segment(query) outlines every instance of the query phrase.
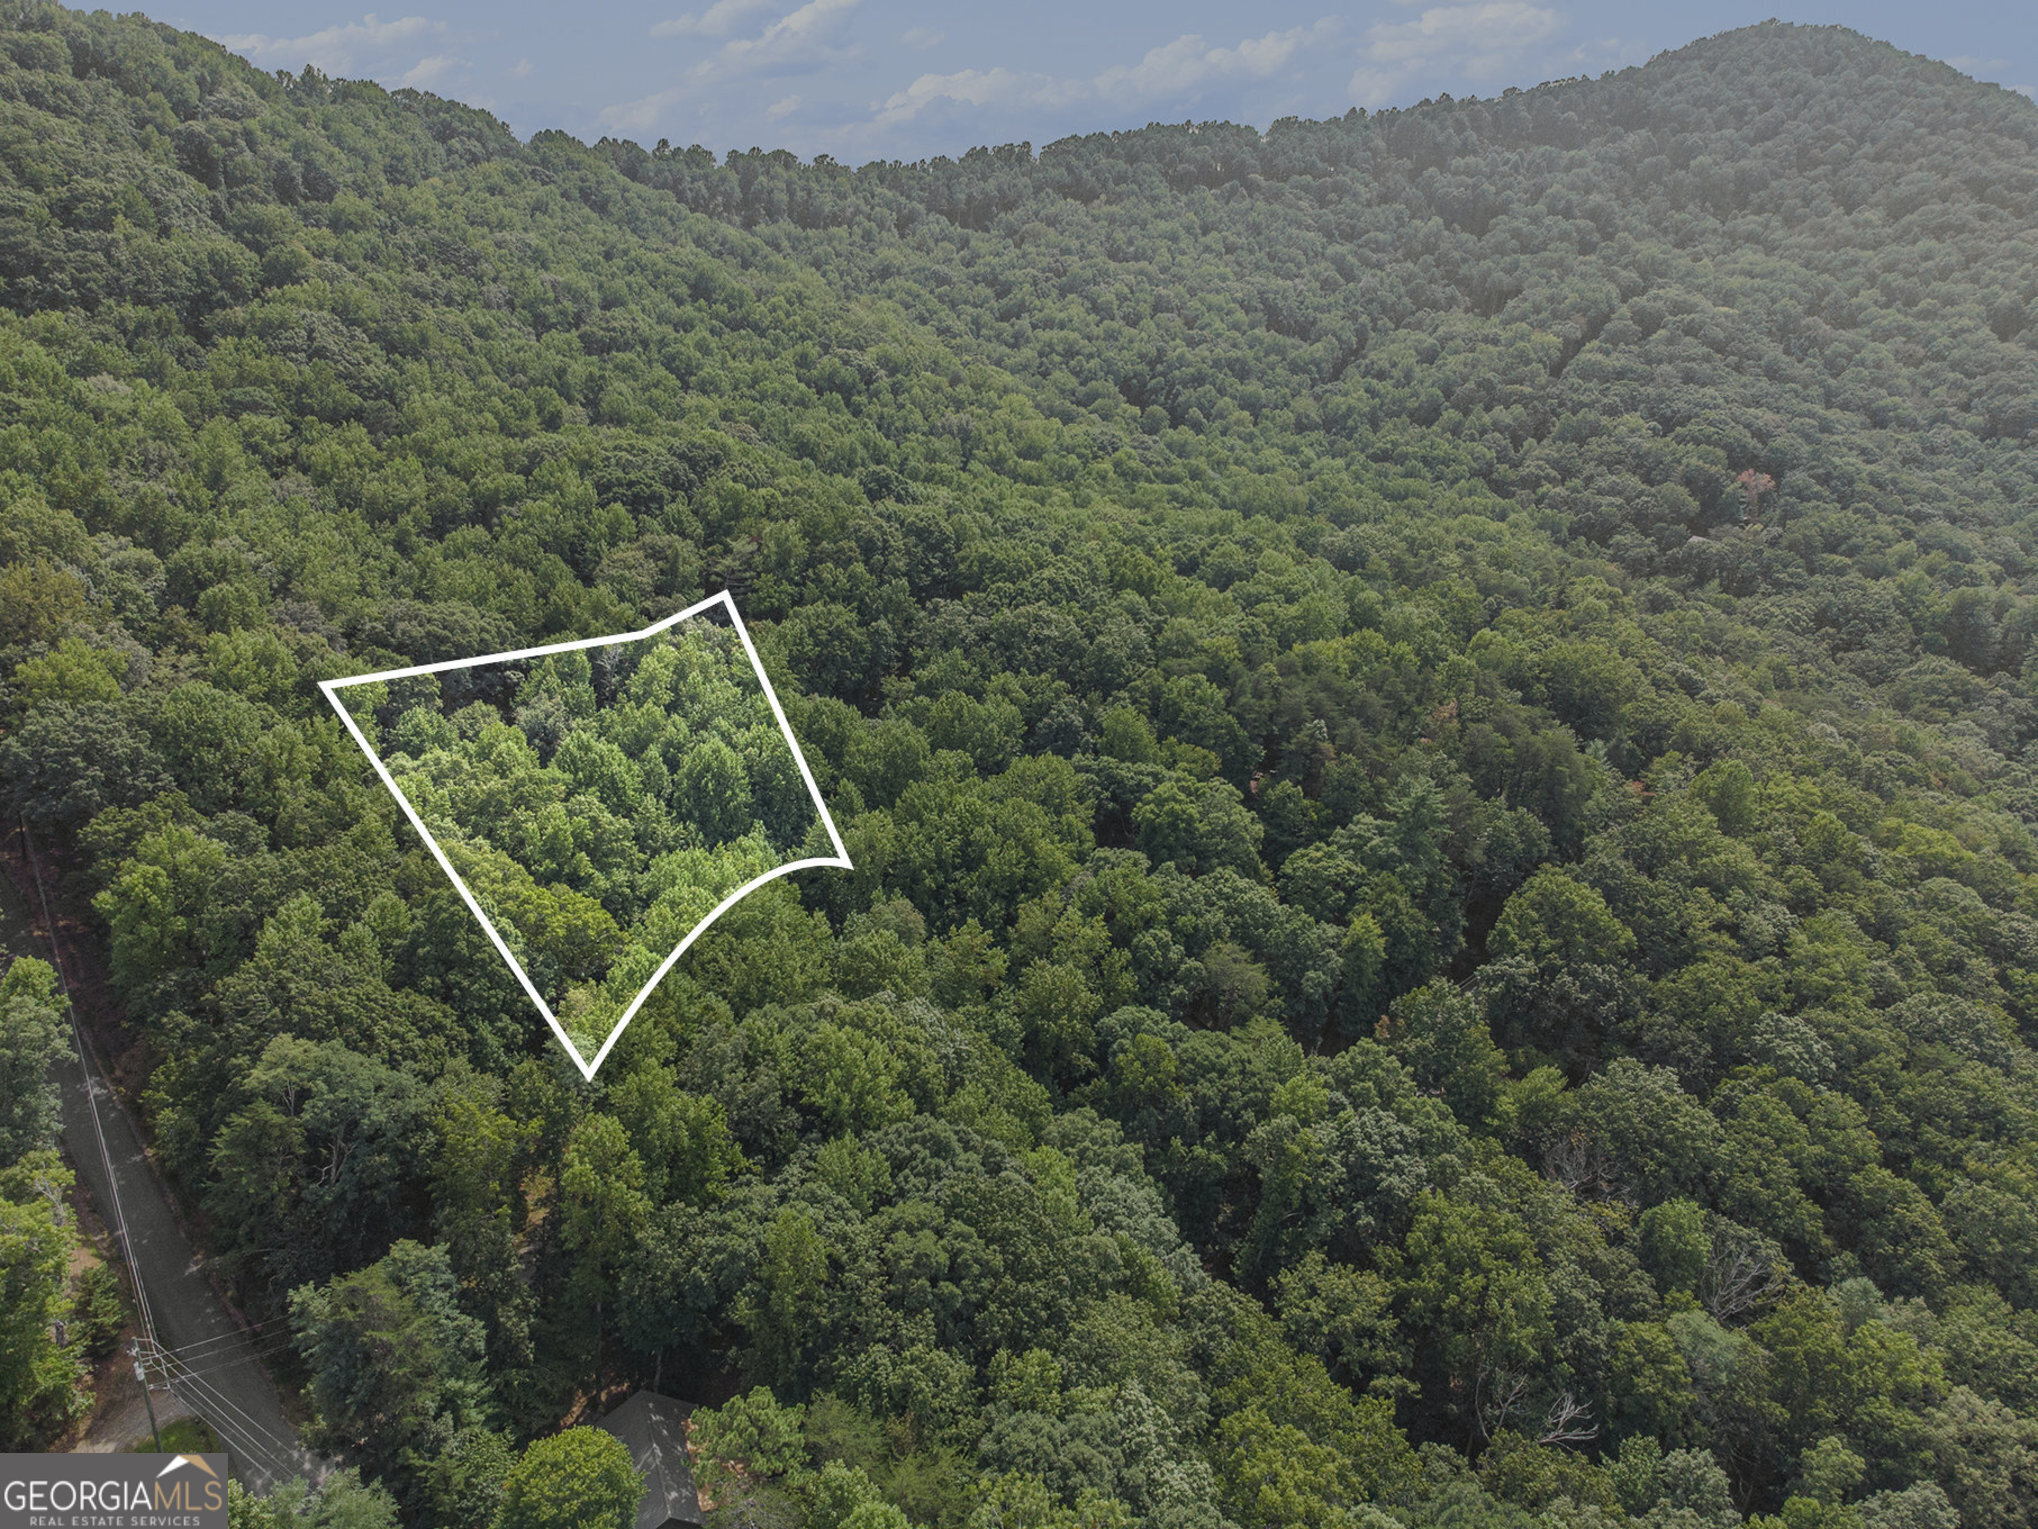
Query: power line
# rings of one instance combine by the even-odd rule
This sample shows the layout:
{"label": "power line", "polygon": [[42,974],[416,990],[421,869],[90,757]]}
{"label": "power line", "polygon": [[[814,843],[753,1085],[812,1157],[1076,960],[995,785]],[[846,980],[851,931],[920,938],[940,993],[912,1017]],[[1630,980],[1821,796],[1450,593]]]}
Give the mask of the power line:
{"label": "power line", "polygon": [[91,1112],[95,1136],[105,1172],[117,1236],[132,1279],[146,1337],[152,1347],[159,1347],[151,1308],[120,1201],[117,1176],[103,1130],[92,1066],[62,957],[58,929],[39,868],[39,860],[24,817],[19,824],[29,869],[43,910],[49,946],[77,1051],[88,1105]]}
{"label": "power line", "polygon": [[173,1391],[190,1393],[210,1422],[223,1434],[239,1434],[247,1447],[242,1451],[280,1482],[292,1473],[288,1466],[297,1453],[294,1448],[264,1427],[214,1385],[195,1375],[179,1373],[178,1368],[163,1355],[165,1359],[164,1369]]}
{"label": "power line", "polygon": [[196,1401],[204,1405],[194,1407],[219,1437],[232,1456],[252,1467],[252,1471],[268,1477],[271,1486],[287,1480],[292,1473],[280,1464],[235,1424],[224,1421],[206,1398],[200,1396]]}
{"label": "power line", "polygon": [[174,1357],[160,1352],[156,1355],[173,1387],[186,1386],[216,1398],[220,1404],[237,1414],[245,1428],[251,1435],[265,1441],[267,1445],[287,1456],[295,1452],[295,1447],[288,1441],[281,1438],[233,1401],[216,1385],[176,1363]]}
{"label": "power line", "polygon": [[[175,1352],[181,1356],[188,1358],[203,1351],[244,1339],[253,1342],[265,1341],[262,1337],[262,1329],[273,1324],[255,1321],[250,1321],[246,1330],[235,1330],[176,1346]],[[288,1331],[268,1336],[289,1337]]]}
{"label": "power line", "polygon": [[186,1351],[162,1350],[166,1358],[173,1359],[190,1373],[198,1375],[214,1374],[281,1354],[287,1347],[287,1337],[270,1339],[265,1346],[258,1348],[251,1346],[247,1350],[234,1352],[219,1351],[200,1357],[202,1362],[193,1365]]}
{"label": "power line", "polygon": [[[99,1153],[104,1168],[115,1232],[133,1282],[150,1359],[160,1365],[170,1389],[194,1392],[215,1427],[230,1442],[236,1434],[244,1447],[237,1451],[278,1482],[288,1477],[299,1452],[293,1444],[278,1437],[203,1376],[242,1362],[258,1366],[260,1352],[251,1340],[245,1353],[230,1361],[217,1346],[248,1335],[236,1331],[197,1341],[191,1348],[208,1350],[201,1359],[222,1361],[198,1369],[161,1343],[120,1198],[118,1180],[99,1109],[98,1090],[103,1082],[111,1098],[111,1085],[94,1074],[93,1062],[63,961],[57,925],[30,832],[24,819],[19,825],[29,869],[43,913],[50,950],[74,1040]],[[271,1341],[287,1339],[288,1333],[273,1335]]]}
{"label": "power line", "polygon": [[287,1457],[295,1457],[298,1448],[293,1442],[278,1435],[225,1395],[216,1384],[203,1377],[227,1366],[223,1365],[202,1370],[188,1365],[174,1351],[158,1347],[151,1356],[162,1365],[163,1371],[173,1388],[187,1386],[217,1399],[219,1405],[229,1408],[242,1419],[247,1429]]}

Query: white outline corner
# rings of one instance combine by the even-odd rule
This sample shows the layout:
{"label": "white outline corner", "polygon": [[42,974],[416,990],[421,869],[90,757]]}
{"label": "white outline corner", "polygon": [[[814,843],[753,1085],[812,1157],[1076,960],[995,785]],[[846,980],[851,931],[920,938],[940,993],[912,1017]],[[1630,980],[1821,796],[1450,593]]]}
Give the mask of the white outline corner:
{"label": "white outline corner", "polygon": [[[807,868],[854,869],[850,856],[730,592],[726,589],[641,630],[321,681],[318,686],[399,806],[584,1077],[590,1082],[635,1015],[696,939],[745,896],[783,875]],[[718,605],[724,606],[836,852],[835,856],[801,859],[781,864],[737,888],[691,929],[634,998],[591,1060],[584,1060],[569,1035],[395,780],[335,692],[343,688],[645,640]]]}

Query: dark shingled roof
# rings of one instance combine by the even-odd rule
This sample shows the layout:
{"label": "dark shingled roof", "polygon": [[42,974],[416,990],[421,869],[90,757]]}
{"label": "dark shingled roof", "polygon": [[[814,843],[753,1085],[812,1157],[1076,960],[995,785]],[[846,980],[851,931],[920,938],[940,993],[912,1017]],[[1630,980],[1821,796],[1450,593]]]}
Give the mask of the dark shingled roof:
{"label": "dark shingled roof", "polygon": [[689,1404],[641,1390],[598,1422],[597,1426],[619,1438],[630,1451],[635,1467],[646,1479],[646,1494],[635,1519],[635,1529],[668,1529],[672,1526],[698,1526],[703,1520],[686,1447],[683,1420],[691,1410]]}

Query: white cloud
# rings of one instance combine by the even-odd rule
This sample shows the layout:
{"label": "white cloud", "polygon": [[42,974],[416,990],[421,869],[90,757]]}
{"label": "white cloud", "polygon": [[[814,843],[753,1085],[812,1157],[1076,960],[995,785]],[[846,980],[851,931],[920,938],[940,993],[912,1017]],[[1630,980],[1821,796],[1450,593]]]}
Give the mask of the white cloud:
{"label": "white cloud", "polygon": [[1348,86],[1353,99],[1363,104],[1381,102],[1413,77],[1442,70],[1479,82],[1505,73],[1524,50],[1553,36],[1562,21],[1557,11],[1516,0],[1490,0],[1486,3],[1433,6],[1409,22],[1375,24],[1365,34],[1359,66]]}
{"label": "white cloud", "polygon": [[905,46],[917,50],[924,50],[933,47],[945,40],[947,34],[939,30],[916,26],[909,29],[899,35],[898,41]]}
{"label": "white cloud", "polygon": [[260,63],[293,67],[308,63],[329,74],[345,74],[383,63],[426,39],[445,33],[445,23],[414,15],[386,22],[370,12],[359,22],[336,25],[301,37],[282,38],[260,33],[225,36],[222,40],[229,49]]}
{"label": "white cloud", "polygon": [[514,78],[521,79],[527,77],[533,72],[534,66],[528,58],[522,58],[507,72]]}
{"label": "white cloud", "polygon": [[449,55],[441,54],[421,59],[398,79],[401,85],[422,89],[428,89],[460,64],[461,60]]}
{"label": "white cloud", "polygon": [[798,94],[791,94],[773,103],[767,110],[766,116],[773,121],[780,120],[798,109],[802,104],[802,97]]}
{"label": "white cloud", "polygon": [[[730,37],[715,52],[692,67],[682,82],[650,95],[603,109],[597,118],[605,129],[631,134],[646,134],[682,103],[719,80],[743,76],[768,78],[809,69],[846,53],[832,43],[840,24],[859,0],[810,0],[805,4],[768,24],[754,36]],[[715,25],[733,25],[734,19],[758,7],[748,0],[720,0],[694,23],[693,31],[701,34],[709,18],[727,12]],[[663,22],[654,32],[677,25]]]}
{"label": "white cloud", "polygon": [[854,8],[859,0],[813,0],[766,27],[757,37],[731,39],[716,58],[701,66],[697,72],[727,72],[737,66],[756,67],[780,62],[817,51],[836,20]]}
{"label": "white cloud", "polygon": [[1129,94],[1144,100],[1187,94],[1213,79],[1242,76],[1261,80],[1283,69],[1310,36],[1330,30],[1329,22],[1320,22],[1312,29],[1297,28],[1241,42],[1232,48],[1212,48],[1199,35],[1189,34],[1149,51],[1137,65],[1112,67],[1097,75],[1094,84],[1100,94]]}
{"label": "white cloud", "polygon": [[689,92],[683,87],[676,87],[635,100],[604,108],[597,118],[604,128],[628,135],[648,135]]}
{"label": "white cloud", "polygon": [[1057,81],[1042,74],[1022,74],[999,67],[989,70],[966,69],[946,74],[923,74],[881,103],[874,121],[883,126],[910,120],[930,106],[943,102],[973,107],[1014,104],[1048,104]]}
{"label": "white cloud", "polygon": [[1087,78],[1016,72],[1001,68],[924,74],[879,104],[872,124],[884,127],[907,121],[940,102],[975,108],[996,105],[1059,106],[1086,100],[1150,102],[1190,97],[1206,85],[1223,80],[1268,78],[1282,71],[1309,42],[1334,32],[1337,23],[1327,18],[1315,24],[1242,41],[1232,47],[1212,47],[1202,36],[1190,33],[1148,51],[1137,64],[1112,66]]}
{"label": "white cloud", "polygon": [[745,18],[754,12],[769,9],[769,0],[719,0],[702,13],[685,15],[655,24],[649,31],[652,37],[684,36],[725,37]]}
{"label": "white cloud", "polygon": [[1653,50],[1646,44],[1617,37],[1606,37],[1582,42],[1568,53],[1569,61],[1587,71],[1593,68],[1612,69],[1645,62]]}

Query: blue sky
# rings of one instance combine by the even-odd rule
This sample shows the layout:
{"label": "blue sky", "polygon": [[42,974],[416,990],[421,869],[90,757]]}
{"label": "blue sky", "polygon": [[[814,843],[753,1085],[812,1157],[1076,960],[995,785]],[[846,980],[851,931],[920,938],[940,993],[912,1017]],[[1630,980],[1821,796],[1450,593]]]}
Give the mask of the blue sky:
{"label": "blue sky", "polygon": [[1252,122],[1410,103],[1438,93],[1479,94],[1633,64],[1694,38],[1777,15],[1796,22],[1838,22],[2027,93],[2038,93],[2038,6],[1991,3],[1795,5],[1714,0],[1662,8],[1595,0],[1479,0],[1327,6],[1323,0],[1261,0],[1254,4],[1047,1],[976,8],[912,0],[647,0],[563,7],[520,0],[384,0],[384,9],[365,13],[328,0],[173,0],[159,18],[216,37],[267,69],[303,67],[430,90],[492,110],[522,136],[546,128],[713,148],[781,147],[850,162],[958,153],[976,144],[1027,140],[1038,146],[1071,133],[1198,118]]}

